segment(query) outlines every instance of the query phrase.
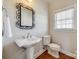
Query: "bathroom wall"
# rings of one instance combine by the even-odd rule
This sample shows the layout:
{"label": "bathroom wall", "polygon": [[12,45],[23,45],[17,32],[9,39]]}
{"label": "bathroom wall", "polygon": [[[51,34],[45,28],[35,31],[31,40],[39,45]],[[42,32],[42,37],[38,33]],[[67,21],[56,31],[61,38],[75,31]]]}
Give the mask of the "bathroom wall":
{"label": "bathroom wall", "polygon": [[53,0],[52,3],[49,4],[49,27],[50,27],[49,31],[52,36],[52,41],[60,45],[63,51],[67,53],[67,54],[71,53],[75,53],[75,52],[77,48],[77,37],[76,39],[77,35],[77,33],[76,30],[77,32],[76,27],[77,22],[76,17],[76,13],[75,16],[75,20],[74,18],[75,23],[75,27],[74,30],[56,30],[54,24],[55,24],[54,19],[54,12],[57,10],[65,8],[70,6],[76,4],[76,0]]}
{"label": "bathroom wall", "polygon": [[[9,42],[14,40],[20,37],[25,36],[26,36],[29,31],[30,33],[36,35],[41,36],[48,33],[48,6],[47,2],[40,0],[33,0],[32,3],[30,3],[25,0],[3,0],[3,8],[4,6],[7,10],[8,14],[10,18],[11,25],[12,33],[13,36],[10,38],[6,38],[4,35],[3,40],[3,45],[5,45],[9,43]],[[28,29],[24,30],[26,29],[21,29],[17,28],[15,24],[17,20],[16,17],[16,3],[19,2],[20,2],[30,6],[33,7],[33,8],[35,12],[35,27],[33,29],[27,30]]]}
{"label": "bathroom wall", "polygon": [[[9,38],[10,37],[7,37],[3,36],[3,41],[2,39],[3,43],[3,59],[25,59],[25,50],[21,48],[18,47],[14,42],[14,40],[16,40],[20,38],[22,38],[22,36],[26,36],[28,32],[29,32],[34,35],[41,36],[47,34],[48,34],[48,6],[47,2],[46,2],[42,0],[33,0],[32,3],[30,3],[25,0],[3,0],[3,7],[7,9],[8,17],[9,15],[11,25],[12,33],[13,36]],[[30,6],[34,9],[35,13],[35,27],[33,29],[27,30],[28,29],[24,30],[26,29],[21,29],[17,28],[15,24],[17,20],[16,17],[16,3],[19,2],[20,2]],[[42,50],[42,45],[41,47],[42,43],[40,41],[39,45],[38,43],[36,47],[35,45],[35,53],[36,53],[40,50]]]}

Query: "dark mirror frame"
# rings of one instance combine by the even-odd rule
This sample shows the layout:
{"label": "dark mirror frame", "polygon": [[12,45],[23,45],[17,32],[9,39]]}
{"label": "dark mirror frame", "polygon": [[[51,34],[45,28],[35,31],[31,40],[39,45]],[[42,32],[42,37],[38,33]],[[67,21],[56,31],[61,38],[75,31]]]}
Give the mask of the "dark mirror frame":
{"label": "dark mirror frame", "polygon": [[[21,29],[30,29],[34,28],[35,24],[34,23],[34,16],[35,12],[34,11],[31,7],[23,5],[22,3],[17,3],[16,6],[17,9],[16,14],[16,20],[17,18],[16,27],[17,27]],[[32,26],[22,26],[21,23],[21,7],[25,8],[31,11],[32,11]]]}

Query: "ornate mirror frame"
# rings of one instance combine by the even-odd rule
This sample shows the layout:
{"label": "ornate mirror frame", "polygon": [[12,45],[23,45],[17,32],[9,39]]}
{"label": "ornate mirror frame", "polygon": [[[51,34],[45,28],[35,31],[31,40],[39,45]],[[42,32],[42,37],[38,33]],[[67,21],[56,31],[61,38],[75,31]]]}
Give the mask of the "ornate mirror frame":
{"label": "ornate mirror frame", "polygon": [[[16,6],[17,9],[16,14],[16,20],[17,18],[16,27],[17,27],[21,29],[30,29],[34,28],[35,24],[34,23],[34,14],[35,14],[33,9],[31,7],[23,5],[22,3],[17,3]],[[22,26],[21,23],[21,7],[25,8],[31,11],[32,11],[32,26]]]}

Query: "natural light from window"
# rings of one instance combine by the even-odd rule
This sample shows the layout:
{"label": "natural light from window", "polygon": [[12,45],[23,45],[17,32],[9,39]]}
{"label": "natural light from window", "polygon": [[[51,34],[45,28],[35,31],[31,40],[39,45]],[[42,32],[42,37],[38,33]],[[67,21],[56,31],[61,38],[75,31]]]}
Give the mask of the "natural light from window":
{"label": "natural light from window", "polygon": [[55,13],[55,28],[58,29],[72,29],[73,27],[74,14],[74,8],[70,8],[72,9],[67,9],[60,12]]}

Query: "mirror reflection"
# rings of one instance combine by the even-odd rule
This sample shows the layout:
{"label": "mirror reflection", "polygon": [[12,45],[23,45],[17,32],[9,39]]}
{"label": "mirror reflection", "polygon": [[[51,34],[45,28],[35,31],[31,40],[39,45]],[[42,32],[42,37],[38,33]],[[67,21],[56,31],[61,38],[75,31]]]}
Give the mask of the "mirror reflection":
{"label": "mirror reflection", "polygon": [[21,7],[21,26],[32,26],[32,11],[25,8]]}
{"label": "mirror reflection", "polygon": [[34,26],[34,12],[32,8],[28,6],[22,5],[24,4],[19,3],[19,5],[18,3],[16,7],[17,9],[17,16],[16,16],[18,21],[16,23],[17,27],[19,27],[21,29],[32,29]]}

